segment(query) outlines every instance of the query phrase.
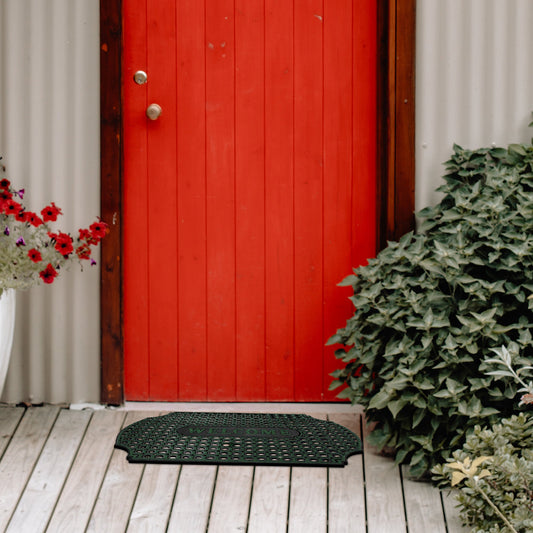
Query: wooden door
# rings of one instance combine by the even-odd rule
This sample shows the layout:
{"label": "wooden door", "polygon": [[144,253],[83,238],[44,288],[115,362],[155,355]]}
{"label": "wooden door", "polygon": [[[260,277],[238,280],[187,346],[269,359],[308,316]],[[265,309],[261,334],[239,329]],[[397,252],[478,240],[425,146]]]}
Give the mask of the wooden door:
{"label": "wooden door", "polygon": [[[124,0],[124,223],[124,319],[125,395],[128,400],[207,401],[321,401],[335,398],[328,388],[335,365],[334,348],[323,344],[351,314],[350,290],[335,285],[376,251],[376,1],[360,0]],[[149,120],[144,111],[154,102],[163,110],[158,120]],[[147,83],[140,85],[133,80],[138,69],[147,73]]]}

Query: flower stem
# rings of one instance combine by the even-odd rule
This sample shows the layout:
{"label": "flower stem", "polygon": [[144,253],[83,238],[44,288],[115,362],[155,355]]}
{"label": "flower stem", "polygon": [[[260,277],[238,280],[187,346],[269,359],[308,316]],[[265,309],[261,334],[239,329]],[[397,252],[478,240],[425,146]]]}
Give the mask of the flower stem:
{"label": "flower stem", "polygon": [[517,531],[512,525],[509,521],[501,512],[498,508],[491,500],[482,488],[476,483],[476,488],[487,502],[504,522],[509,529],[510,529],[512,533],[518,533]]}

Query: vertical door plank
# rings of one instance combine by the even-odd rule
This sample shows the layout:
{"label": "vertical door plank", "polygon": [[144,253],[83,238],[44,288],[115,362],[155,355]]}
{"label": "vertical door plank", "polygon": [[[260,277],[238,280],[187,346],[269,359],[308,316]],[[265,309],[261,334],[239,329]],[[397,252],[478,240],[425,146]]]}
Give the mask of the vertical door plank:
{"label": "vertical door plank", "polygon": [[206,14],[206,117],[207,257],[207,285],[208,399],[213,401],[222,400],[231,401],[235,399],[235,183],[235,113],[234,62],[235,58],[234,23],[234,0],[221,0],[217,2],[210,2]]}
{"label": "vertical door plank", "polygon": [[82,442],[48,526],[48,531],[69,531],[74,523],[83,531],[89,522],[90,515],[112,454],[115,440],[125,418],[125,413],[121,411],[110,411],[106,410],[94,412]]}
{"label": "vertical door plank", "polygon": [[217,470],[217,466],[203,465],[184,465],[181,469],[177,490],[169,522],[168,530],[177,533],[205,533],[208,521]]}
{"label": "vertical door plank", "polygon": [[409,479],[408,467],[402,466],[403,484],[406,515],[409,528],[409,533],[425,533],[429,531],[436,533],[446,533],[446,528],[443,509],[439,490],[427,482],[416,481]]}
{"label": "vertical door plank", "polygon": [[353,20],[354,32],[353,44],[354,48],[353,79],[354,79],[353,98],[354,121],[353,126],[353,201],[352,214],[353,218],[352,265],[356,267],[366,263],[368,258],[374,257],[376,252],[377,194],[376,168],[377,154],[377,41],[377,0],[354,0]]}
{"label": "vertical door plank", "polygon": [[294,206],[293,176],[294,172],[294,125],[293,102],[294,80],[293,27],[294,14],[292,2],[279,2],[275,0],[265,0],[265,230],[266,270],[265,274],[266,292],[266,324],[265,329],[266,341],[266,401],[290,401],[294,400],[294,255],[294,230],[293,226]]}
{"label": "vertical door plank", "polygon": [[[86,531],[91,532],[123,533],[128,523],[130,514],[144,467],[144,464],[132,464],[127,461],[127,454],[122,450],[114,449],[101,487]],[[153,413],[129,412],[124,422],[124,427],[154,414]]]}
{"label": "vertical door plank", "polygon": [[8,445],[18,425],[20,420],[24,414],[24,408],[20,407],[2,407],[0,410],[0,426],[1,430],[0,437],[0,460],[4,451]]}
{"label": "vertical door plank", "polygon": [[236,383],[237,401],[259,401],[265,398],[265,240],[264,207],[265,203],[264,138],[265,121],[264,104],[264,0],[235,0],[235,145],[236,263]]}
{"label": "vertical door plank", "polygon": [[152,73],[148,70],[146,51],[146,0],[133,0],[123,3],[124,35],[123,67],[124,164],[123,194],[124,198],[124,263],[123,274],[124,306],[124,345],[125,359],[124,376],[125,396],[127,400],[149,400],[149,342],[148,247],[148,224],[146,223],[148,184],[148,164],[146,146],[146,130],[147,84],[139,85],[133,81],[134,73],[138,70],[146,71],[150,81]]}
{"label": "vertical door plank", "polygon": [[206,38],[205,33],[205,1],[177,2],[178,33],[177,38],[177,109],[178,115],[177,128],[178,148],[177,152],[178,208],[179,215],[178,230],[179,256],[178,260],[179,294],[178,309],[179,329],[178,333],[179,353],[179,397],[186,400],[206,401],[207,397],[207,341],[206,300],[207,296],[206,277],[206,172],[205,163],[206,141],[205,118],[206,114],[205,85]]}
{"label": "vertical door plank", "polygon": [[248,533],[266,533],[285,532],[287,523],[290,482],[290,468],[286,467],[256,467],[255,470],[248,528]]}
{"label": "vertical door plank", "polygon": [[[27,409],[12,438],[3,456],[0,465],[0,484],[3,488],[0,492],[0,531],[4,531],[31,474],[51,429],[58,415],[59,408],[48,406]],[[4,489],[9,486],[9,490]]]}
{"label": "vertical door plank", "polygon": [[385,531],[392,533],[406,533],[406,527],[402,488],[399,467],[395,465],[392,459],[377,454],[376,450],[367,443],[369,431],[365,421],[363,421],[364,461],[366,486],[368,533],[381,533]]}
{"label": "vertical door plank", "polygon": [[[353,132],[353,49],[352,45],[353,31],[352,0],[342,0],[335,2],[326,2],[324,16],[324,252],[324,333],[323,344],[343,325],[353,309],[348,299],[352,292],[350,288],[340,288],[336,285],[352,271],[351,256],[352,222],[351,205],[353,164],[352,160]],[[332,380],[329,374],[339,366],[334,354],[336,347],[328,346],[324,348],[324,363],[323,384],[325,399],[334,400],[339,391],[327,391]]]}
{"label": "vertical door plank", "polygon": [[90,412],[86,411],[81,412],[66,410],[61,410],[20,500],[7,530],[16,533],[24,531],[30,531],[37,533],[45,529],[63,485],[84,433],[91,416]]}
{"label": "vertical door plank", "polygon": [[180,471],[180,467],[176,465],[163,465],[147,464],[144,469],[136,498],[131,513],[126,533],[158,533],[166,530],[169,519],[176,487]]}
{"label": "vertical door plank", "polygon": [[322,0],[294,0],[294,47],[295,79],[294,83],[295,171],[295,205],[294,220],[295,242],[295,372],[298,377],[295,386],[295,401],[322,401],[323,365],[323,324],[322,320],[323,306],[323,115],[323,34],[324,17]]}
{"label": "vertical door plank", "polygon": [[252,483],[254,468],[250,466],[220,466],[218,472],[209,522],[208,533],[231,532],[237,532],[246,530],[248,516],[250,505]]}
{"label": "vertical door plank", "polygon": [[[150,359],[150,400],[177,398],[177,304],[178,300],[177,281],[177,234],[176,137],[177,110],[176,105],[176,3],[157,0],[147,0],[147,27],[148,65],[150,80],[147,86],[148,102],[160,105],[163,111],[160,117],[154,121],[147,119],[147,142],[149,187],[147,191],[147,223],[150,236],[148,246],[150,309],[149,323],[150,331],[149,343]],[[163,210],[161,204],[163,197],[165,201]]]}
{"label": "vertical door plank", "polygon": [[[329,468],[329,491],[328,498],[329,533],[366,533],[365,498],[365,483],[363,467],[363,455],[359,454],[349,458],[346,466],[342,468]],[[360,424],[361,418],[359,414],[337,414],[329,416],[330,420],[346,427],[360,437]]]}

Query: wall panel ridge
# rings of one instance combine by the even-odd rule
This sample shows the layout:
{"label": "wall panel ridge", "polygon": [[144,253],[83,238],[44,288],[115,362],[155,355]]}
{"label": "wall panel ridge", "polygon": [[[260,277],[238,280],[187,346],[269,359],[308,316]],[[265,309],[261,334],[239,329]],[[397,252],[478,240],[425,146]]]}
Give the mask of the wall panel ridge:
{"label": "wall panel ridge", "polygon": [[[64,212],[56,228],[73,233],[92,222],[99,213],[100,197],[99,125],[99,0],[1,0],[0,5],[0,154],[6,167],[6,174],[14,184],[26,189],[25,202],[30,209],[39,209],[53,200]],[[99,398],[100,337],[99,328],[99,268],[86,266],[83,273],[74,267],[68,272],[64,272],[51,287],[39,287],[17,294],[17,312],[14,348],[2,402],[97,402]]]}
{"label": "wall panel ridge", "polygon": [[416,209],[436,203],[440,197],[434,191],[441,182],[443,171],[442,163],[448,159],[454,142],[466,148],[496,145],[501,146],[517,142],[528,142],[532,134],[528,126],[533,108],[533,65],[530,52],[533,47],[533,35],[530,30],[533,20],[533,2],[526,0],[422,0],[417,3],[416,129]]}

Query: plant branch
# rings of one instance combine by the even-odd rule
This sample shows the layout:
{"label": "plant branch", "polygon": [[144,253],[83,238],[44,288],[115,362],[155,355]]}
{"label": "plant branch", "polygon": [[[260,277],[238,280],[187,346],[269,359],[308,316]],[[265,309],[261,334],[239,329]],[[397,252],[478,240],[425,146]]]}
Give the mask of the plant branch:
{"label": "plant branch", "polygon": [[491,500],[482,488],[476,483],[475,484],[476,489],[480,493],[485,500],[493,509],[511,531],[513,533],[518,533],[518,532],[509,521],[503,514],[499,509]]}

